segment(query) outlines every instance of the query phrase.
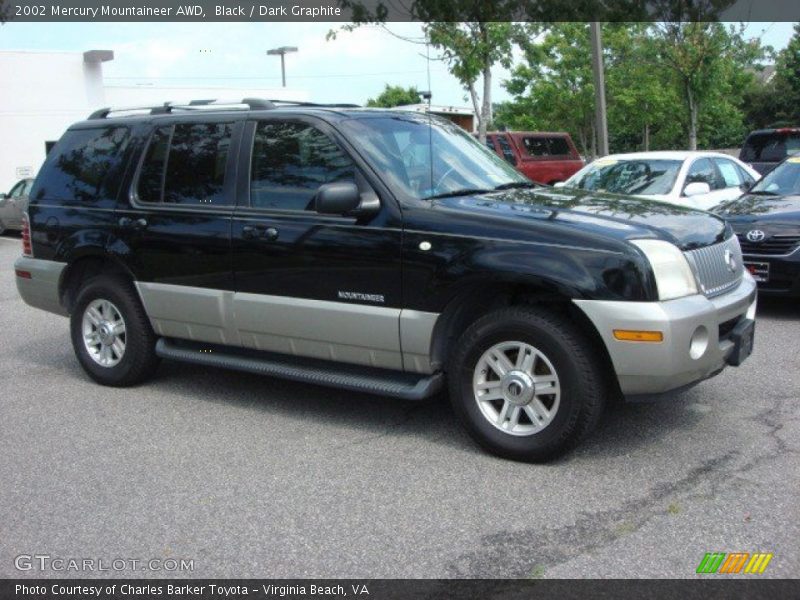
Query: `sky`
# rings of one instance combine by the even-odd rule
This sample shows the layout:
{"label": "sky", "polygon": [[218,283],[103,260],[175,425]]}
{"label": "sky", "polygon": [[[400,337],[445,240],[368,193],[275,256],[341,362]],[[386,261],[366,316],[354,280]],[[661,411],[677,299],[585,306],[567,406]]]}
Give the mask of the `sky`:
{"label": "sky", "polygon": [[[276,88],[281,86],[279,57],[266,55],[266,50],[283,45],[298,46],[299,52],[286,56],[287,88],[305,91],[309,100],[320,102],[344,102],[361,104],[380,93],[385,84],[415,86],[421,91],[429,88],[425,46],[404,41],[378,27],[363,27],[351,32],[339,32],[335,40],[326,40],[326,33],[341,26],[335,23],[27,23],[11,22],[0,26],[0,50],[84,51],[91,49],[112,49],[115,53],[114,60],[103,65],[106,83],[113,85],[167,85]],[[434,104],[464,106],[471,104],[466,94],[441,61],[431,60],[430,65],[430,85]],[[746,37],[761,37],[762,42],[778,49],[784,48],[793,34],[792,23],[750,23],[746,30]],[[387,26],[394,34],[418,38],[422,32],[417,23],[392,23]],[[509,74],[499,67],[494,76],[493,101],[509,99],[501,83]]]}

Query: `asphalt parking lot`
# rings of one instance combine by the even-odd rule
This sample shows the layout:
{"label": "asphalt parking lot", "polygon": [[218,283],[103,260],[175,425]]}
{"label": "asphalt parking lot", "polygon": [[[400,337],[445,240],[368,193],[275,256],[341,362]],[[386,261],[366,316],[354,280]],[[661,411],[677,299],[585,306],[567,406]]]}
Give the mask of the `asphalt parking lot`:
{"label": "asphalt parking lot", "polygon": [[459,430],[445,401],[415,404],[176,363],[163,363],[155,381],[127,391],[92,384],[73,358],[66,319],[27,307],[17,295],[11,263],[20,252],[20,241],[9,235],[0,241],[0,577],[115,575],[160,578],[165,572],[130,570],[112,573],[17,571],[13,560],[22,553],[67,558],[194,559],[194,570],[170,575],[198,577],[691,577],[706,551],[775,553],[763,577],[796,577],[800,564],[800,302],[760,302],[755,353],[745,364],[664,402],[613,407],[591,439],[562,460],[544,466],[506,462],[483,453]]}

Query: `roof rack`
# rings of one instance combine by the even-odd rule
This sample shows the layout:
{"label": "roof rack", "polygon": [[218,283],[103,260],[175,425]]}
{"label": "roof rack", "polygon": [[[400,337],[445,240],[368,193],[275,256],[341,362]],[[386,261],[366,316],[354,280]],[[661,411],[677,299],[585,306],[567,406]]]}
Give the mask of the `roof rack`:
{"label": "roof rack", "polygon": [[166,102],[161,105],[153,106],[122,107],[118,108],[105,107],[92,112],[88,118],[89,120],[106,119],[111,113],[122,112],[138,112],[147,111],[152,115],[171,113],[176,110],[188,111],[193,110],[201,110],[205,107],[212,107],[241,108],[246,105],[247,110],[269,110],[284,106],[318,107],[335,108],[359,108],[357,104],[338,103],[332,104],[322,104],[307,102],[271,99],[251,98],[245,98],[240,101],[220,101],[216,99],[195,99],[186,104]]}

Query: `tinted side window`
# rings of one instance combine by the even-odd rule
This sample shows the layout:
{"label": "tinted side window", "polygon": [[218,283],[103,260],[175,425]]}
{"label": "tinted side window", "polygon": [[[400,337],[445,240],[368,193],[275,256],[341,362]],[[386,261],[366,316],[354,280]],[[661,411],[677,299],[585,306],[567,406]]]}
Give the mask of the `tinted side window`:
{"label": "tinted side window", "polygon": [[536,137],[524,137],[523,142],[524,146],[529,155],[534,156],[546,156],[550,154],[548,146],[548,142],[546,138]]}
{"label": "tinted side window", "polygon": [[231,205],[231,198],[225,194],[226,167],[230,149],[233,123],[181,123],[173,126],[161,127],[156,130],[147,148],[139,177],[137,192],[139,199],[144,202],[158,202],[188,205]]}
{"label": "tinted side window", "polygon": [[750,135],[747,139],[740,155],[740,160],[748,162],[756,162],[760,161],[769,162],[779,162],[798,149],[800,149],[800,134],[794,133],[781,133],[775,132]]}
{"label": "tinted side window", "polygon": [[129,130],[125,127],[104,127],[89,129],[77,129],[67,131],[48,156],[42,169],[42,177],[38,178],[35,194],[37,198],[48,197],[52,199],[73,200],[82,203],[96,204],[104,200],[115,202],[119,187],[123,157],[129,138]]}
{"label": "tinted side window", "polygon": [[355,181],[355,168],[351,160],[327,135],[307,124],[292,122],[260,122],[255,131],[251,171],[251,206],[256,207],[289,210],[310,210],[317,190],[322,184],[340,181]]}
{"label": "tinted side window", "polygon": [[140,201],[145,202],[161,202],[163,197],[164,172],[166,164],[166,159],[170,138],[172,134],[172,126],[157,128],[147,148],[139,176],[137,194]]}
{"label": "tinted side window", "polygon": [[515,166],[517,163],[515,156],[506,137],[504,136],[497,137],[502,153],[506,161]]}
{"label": "tinted side window", "polygon": [[170,144],[166,170],[163,198],[163,203],[186,204],[222,205],[231,203],[224,193],[226,166],[230,148],[233,125],[229,123],[193,123],[175,125]]}
{"label": "tinted side window", "polygon": [[722,189],[725,187],[724,182],[717,174],[716,170],[710,159],[704,157],[703,159],[695,160],[692,164],[687,175],[685,184],[696,182],[704,182],[709,184],[711,190]]}
{"label": "tinted side window", "polygon": [[549,138],[550,154],[556,156],[566,156],[571,154],[569,146],[565,138],[559,137]]}

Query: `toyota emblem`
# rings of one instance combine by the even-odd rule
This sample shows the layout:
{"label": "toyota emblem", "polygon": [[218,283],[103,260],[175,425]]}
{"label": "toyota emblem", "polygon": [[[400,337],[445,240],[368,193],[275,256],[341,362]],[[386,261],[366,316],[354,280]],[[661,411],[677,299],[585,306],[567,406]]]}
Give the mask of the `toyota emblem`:
{"label": "toyota emblem", "polygon": [[752,242],[760,242],[764,240],[766,236],[764,232],[760,230],[755,229],[750,231],[746,235],[747,239]]}

